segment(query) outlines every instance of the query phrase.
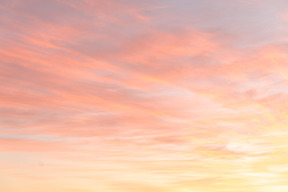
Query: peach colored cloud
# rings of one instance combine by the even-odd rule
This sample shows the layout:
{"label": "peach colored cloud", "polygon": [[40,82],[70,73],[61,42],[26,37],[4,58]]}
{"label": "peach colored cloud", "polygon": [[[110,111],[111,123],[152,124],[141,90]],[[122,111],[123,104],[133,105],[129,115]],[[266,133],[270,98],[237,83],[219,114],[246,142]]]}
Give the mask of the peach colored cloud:
{"label": "peach colored cloud", "polygon": [[244,1],[181,0],[153,1],[107,0],[27,0],[4,0],[0,6],[0,100],[0,191],[18,192],[23,191],[88,192],[103,191],[111,192],[148,191],[188,192],[283,191],[287,190],[287,140],[287,66],[286,23],[287,2],[282,0]]}

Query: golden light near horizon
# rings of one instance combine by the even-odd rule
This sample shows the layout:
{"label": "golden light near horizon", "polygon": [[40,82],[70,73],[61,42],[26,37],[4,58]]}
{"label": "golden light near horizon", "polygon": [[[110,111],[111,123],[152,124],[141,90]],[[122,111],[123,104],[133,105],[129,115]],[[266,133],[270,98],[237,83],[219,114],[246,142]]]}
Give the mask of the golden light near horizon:
{"label": "golden light near horizon", "polygon": [[0,8],[0,192],[7,192],[157,192],[286,192],[288,188],[288,156],[286,150],[288,146],[288,103],[288,72],[287,19],[288,1],[282,0],[230,0],[116,0],[1,0]]}

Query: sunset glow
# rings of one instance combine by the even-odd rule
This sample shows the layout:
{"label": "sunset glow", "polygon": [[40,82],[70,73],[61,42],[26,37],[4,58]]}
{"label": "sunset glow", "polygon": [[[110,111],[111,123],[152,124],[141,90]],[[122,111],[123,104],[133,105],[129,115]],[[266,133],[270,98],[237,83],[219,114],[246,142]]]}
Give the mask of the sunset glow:
{"label": "sunset glow", "polygon": [[0,192],[288,192],[288,186],[288,21],[288,0],[282,0],[4,0],[0,1]]}

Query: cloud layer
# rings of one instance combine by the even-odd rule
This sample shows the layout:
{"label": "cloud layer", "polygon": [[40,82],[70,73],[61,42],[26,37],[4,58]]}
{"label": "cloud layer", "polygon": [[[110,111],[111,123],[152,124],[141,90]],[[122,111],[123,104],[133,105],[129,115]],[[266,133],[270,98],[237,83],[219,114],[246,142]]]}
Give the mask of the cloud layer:
{"label": "cloud layer", "polygon": [[26,0],[3,0],[0,6],[0,178],[0,191],[19,192],[59,191],[64,192],[144,192],[149,191],[162,192],[222,192],[249,191],[254,192],[287,191],[287,119],[288,77],[287,16],[288,2],[283,0],[218,1],[206,0],[141,0],[137,1],[123,0]]}

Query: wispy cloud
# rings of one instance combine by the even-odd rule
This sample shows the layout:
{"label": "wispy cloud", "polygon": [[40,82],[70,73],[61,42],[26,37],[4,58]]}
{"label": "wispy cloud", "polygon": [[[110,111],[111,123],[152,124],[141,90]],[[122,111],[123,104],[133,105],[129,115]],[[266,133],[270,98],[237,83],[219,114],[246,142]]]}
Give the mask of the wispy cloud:
{"label": "wispy cloud", "polygon": [[167,192],[264,191],[287,191],[286,157],[287,139],[287,58],[287,2],[280,0],[226,1],[198,0],[162,1],[142,0],[138,1],[122,0],[41,0],[37,1],[3,0],[0,6],[0,167],[0,181],[0,190],[12,192],[27,191],[84,192],[105,191],[109,192],[146,191]]}

